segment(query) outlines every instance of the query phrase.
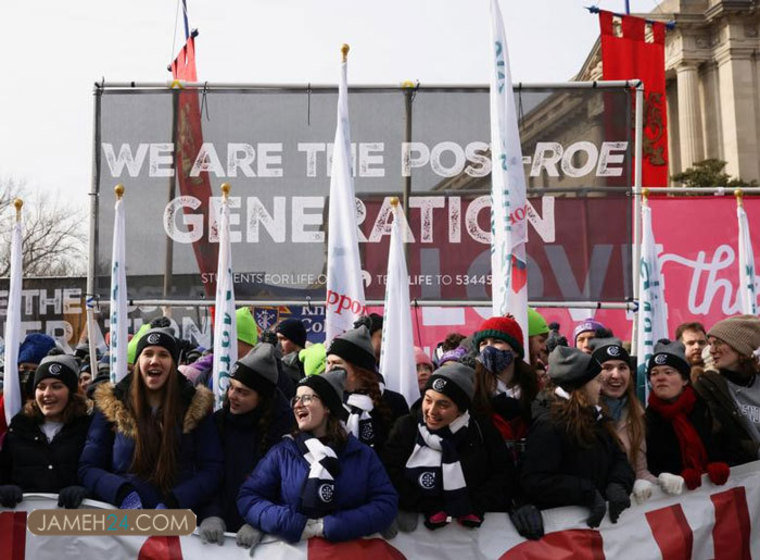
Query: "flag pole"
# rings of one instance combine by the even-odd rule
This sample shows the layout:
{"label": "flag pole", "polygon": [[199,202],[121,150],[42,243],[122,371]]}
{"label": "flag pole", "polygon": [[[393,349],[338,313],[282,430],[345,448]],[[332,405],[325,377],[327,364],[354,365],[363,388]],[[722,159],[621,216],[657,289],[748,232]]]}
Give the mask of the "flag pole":
{"label": "flag pole", "polygon": [[10,426],[12,417],[19,412],[23,406],[18,369],[18,357],[21,340],[21,298],[23,277],[22,214],[23,200],[17,197],[13,202],[16,212],[16,220],[14,224],[11,245],[11,250],[7,312],[4,336],[5,340],[4,365],[4,396],[5,422],[6,426]]}

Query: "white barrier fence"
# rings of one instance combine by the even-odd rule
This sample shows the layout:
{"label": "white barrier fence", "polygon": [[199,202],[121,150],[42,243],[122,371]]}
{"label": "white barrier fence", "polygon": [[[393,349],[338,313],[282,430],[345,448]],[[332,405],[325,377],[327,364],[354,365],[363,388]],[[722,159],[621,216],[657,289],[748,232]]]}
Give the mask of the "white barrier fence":
{"label": "white barrier fence", "polygon": [[[421,525],[414,533],[401,533],[390,542],[378,537],[336,544],[319,539],[291,544],[266,536],[255,551],[255,558],[291,560],[298,559],[401,559],[434,558],[442,560],[481,559],[546,559],[558,560],[647,559],[741,560],[760,557],[760,535],[751,529],[755,519],[760,519],[760,461],[733,468],[727,484],[716,487],[704,476],[701,488],[676,497],[668,496],[656,489],[652,498],[642,505],[632,505],[613,526],[606,517],[597,531],[584,525],[589,511],[578,507],[557,508],[543,512],[546,534],[540,541],[527,541],[518,535],[505,513],[488,513],[482,527],[475,530],[462,528],[455,523],[434,532]],[[14,510],[0,510],[0,560],[60,560],[66,558],[81,560],[161,559],[168,560],[249,558],[249,551],[235,546],[234,534],[228,534],[223,546],[203,544],[197,535],[178,537],[79,536],[36,536],[26,529],[27,512],[38,509],[55,509],[57,501],[55,495],[30,495]],[[108,504],[87,500],[82,507],[108,509]]]}

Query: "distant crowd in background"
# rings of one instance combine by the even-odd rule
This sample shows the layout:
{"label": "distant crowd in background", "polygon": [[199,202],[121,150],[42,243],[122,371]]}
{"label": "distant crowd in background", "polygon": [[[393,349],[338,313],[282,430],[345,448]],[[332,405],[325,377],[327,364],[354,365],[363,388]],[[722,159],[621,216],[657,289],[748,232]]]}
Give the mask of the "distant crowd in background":
{"label": "distant crowd in background", "polygon": [[46,334],[27,334],[19,350],[18,371],[23,407],[7,427],[0,395],[0,506],[14,508],[27,492],[58,492],[60,507],[76,508],[88,497],[126,508],[190,508],[196,513],[203,542],[223,542],[225,532],[235,533],[238,545],[253,549],[265,533],[293,542],[315,536],[339,542],[379,533],[388,538],[417,529],[419,521],[430,531],[454,522],[476,530],[488,512],[507,512],[518,533],[533,540],[543,536],[543,509],[572,505],[588,508],[587,526],[597,528],[607,514],[611,522],[625,521],[625,509],[648,500],[656,486],[672,496],[700,486],[705,474],[712,484],[725,484],[733,466],[757,460],[760,447],[760,318],[747,315],[731,317],[706,328],[696,321],[679,325],[671,340],[659,340],[649,361],[643,365],[650,390],[644,403],[637,395],[637,365],[629,346],[593,318],[582,322],[565,334],[531,308],[527,334],[511,316],[488,318],[475,333],[451,333],[429,354],[415,347],[419,397],[411,403],[385,385],[397,372],[379,371],[383,318],[375,313],[360,319],[352,328],[325,345],[308,343],[305,325],[298,319],[284,319],[270,331],[260,333],[247,306],[237,311],[238,353],[222,408],[214,412],[212,353],[178,337],[165,316],[144,325],[129,341],[129,375],[111,384],[108,355],[98,356],[98,369],[92,372],[87,343],[67,355]]}

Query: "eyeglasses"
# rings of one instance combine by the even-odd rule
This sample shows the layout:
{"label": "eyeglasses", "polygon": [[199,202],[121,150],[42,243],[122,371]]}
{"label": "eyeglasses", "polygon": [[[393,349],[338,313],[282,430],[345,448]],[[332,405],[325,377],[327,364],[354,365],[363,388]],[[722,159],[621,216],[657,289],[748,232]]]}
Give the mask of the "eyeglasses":
{"label": "eyeglasses", "polygon": [[300,401],[302,405],[307,406],[311,403],[313,399],[319,400],[319,396],[315,394],[306,394],[299,396],[294,396],[290,402],[291,408],[295,408]]}

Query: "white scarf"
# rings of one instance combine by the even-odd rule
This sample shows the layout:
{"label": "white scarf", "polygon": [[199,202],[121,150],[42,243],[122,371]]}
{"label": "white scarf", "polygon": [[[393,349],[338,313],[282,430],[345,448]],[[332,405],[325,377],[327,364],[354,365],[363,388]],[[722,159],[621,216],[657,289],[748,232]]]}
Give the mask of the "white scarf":
{"label": "white scarf", "polygon": [[346,403],[349,408],[350,413],[346,425],[347,431],[364,443],[370,444],[374,441],[374,436],[370,412],[375,408],[372,399],[367,395],[354,393],[349,395]]}

